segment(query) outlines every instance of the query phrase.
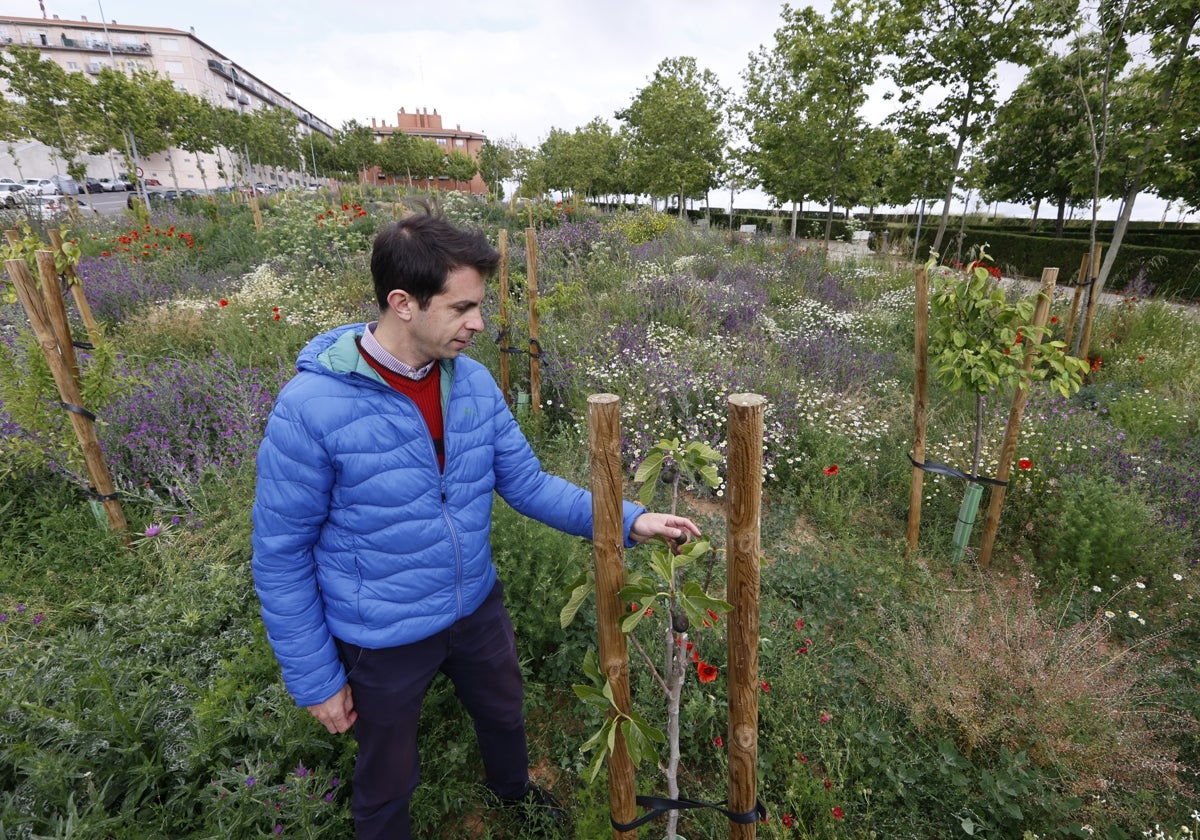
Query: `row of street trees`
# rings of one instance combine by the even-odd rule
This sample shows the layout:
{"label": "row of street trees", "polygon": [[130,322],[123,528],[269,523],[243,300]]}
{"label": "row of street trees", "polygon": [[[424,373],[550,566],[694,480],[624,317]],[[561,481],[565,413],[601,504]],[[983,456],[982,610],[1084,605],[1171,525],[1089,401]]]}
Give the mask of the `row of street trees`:
{"label": "row of street trees", "polygon": [[[471,180],[479,170],[475,159],[461,150],[447,151],[432,141],[398,132],[379,143],[370,128],[350,120],[330,139],[317,132],[301,137],[297,117],[285,108],[267,107],[245,112],[212,104],[209,100],[176,89],[170,81],[152,72],[139,71],[129,74],[102,67],[94,82],[80,72],[69,72],[53,61],[43,60],[37,49],[11,45],[0,53],[0,75],[8,84],[9,98],[0,98],[0,139],[8,143],[29,137],[52,149],[68,173],[81,180],[87,172],[80,153],[105,154],[113,151],[125,158],[127,171],[134,171],[139,158],[166,151],[173,172],[172,150],[217,156],[219,176],[250,181],[252,167],[299,171],[357,180],[376,165],[384,175],[409,181],[448,178],[456,185]],[[199,168],[206,190],[208,173]]]}
{"label": "row of street trees", "polygon": [[[834,207],[908,206],[915,201],[942,201],[942,212],[931,250],[943,248],[953,199],[1014,203],[1054,206],[1060,230],[1068,208],[1091,207],[1093,242],[1100,200],[1119,199],[1122,209],[1096,291],[1103,287],[1138,194],[1147,189],[1189,210],[1200,210],[1200,4],[1193,0],[988,0],[835,0],[829,16],[784,4],[773,44],[750,55],[743,75],[744,93],[736,98],[692,58],[667,58],[629,104],[614,115],[621,125],[615,132],[601,117],[569,132],[555,127],[536,150],[511,141],[490,145],[483,171],[490,183],[515,176],[525,196],[557,190],[591,196],[644,195],[685,204],[718,188],[760,187],[778,203],[799,210],[808,202]],[[898,107],[878,126],[863,115],[870,96],[883,87]],[[1008,100],[1000,101],[1001,69],[1024,77]]]}
{"label": "row of street trees", "polygon": [[[207,100],[178,90],[169,80],[143,70],[130,74],[103,67],[93,82],[81,72],[69,72],[53,61],[43,60],[36,49],[11,45],[0,54],[0,75],[8,84],[9,96],[0,100],[0,138],[10,145],[18,139],[31,138],[47,146],[64,162],[66,171],[80,180],[87,172],[80,153],[103,155],[113,151],[123,157],[127,171],[134,172],[139,158],[176,149],[195,155],[202,153],[218,155],[218,175],[230,180],[238,175],[249,181],[251,166],[304,171],[306,158],[333,168],[331,143],[319,133],[301,147],[296,116],[283,108],[269,107],[245,113],[214,105]],[[209,173],[201,166],[200,173],[207,189]],[[167,157],[174,174],[174,159]]]}

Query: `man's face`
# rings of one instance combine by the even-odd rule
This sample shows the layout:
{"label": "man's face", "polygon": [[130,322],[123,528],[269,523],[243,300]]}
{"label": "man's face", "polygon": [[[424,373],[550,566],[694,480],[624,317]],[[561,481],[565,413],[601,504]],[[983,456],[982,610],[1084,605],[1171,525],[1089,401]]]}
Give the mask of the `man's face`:
{"label": "man's face", "polygon": [[468,267],[453,269],[447,276],[447,281],[442,292],[431,299],[427,308],[422,310],[414,306],[410,328],[411,347],[421,365],[436,359],[454,359],[473,342],[474,336],[484,329],[481,308],[485,293],[485,283],[478,270]]}

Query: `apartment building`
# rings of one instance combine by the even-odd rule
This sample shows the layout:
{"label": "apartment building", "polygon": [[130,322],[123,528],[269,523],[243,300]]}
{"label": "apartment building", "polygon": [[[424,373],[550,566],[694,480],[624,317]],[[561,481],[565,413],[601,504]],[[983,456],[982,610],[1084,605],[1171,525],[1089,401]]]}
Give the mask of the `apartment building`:
{"label": "apartment building", "polygon": [[[409,113],[402,107],[397,114],[396,125],[388,125],[371,117],[371,127],[377,142],[382,142],[397,131],[434,142],[449,152],[455,150],[467,153],[477,161],[486,139],[483,133],[462,130],[460,124],[449,130],[443,126],[443,120],[435,108],[431,114],[425,108]],[[454,184],[446,178],[427,184],[423,181],[415,181],[415,186],[423,188],[430,187],[445,189],[466,189],[474,195],[487,195],[487,185],[478,173],[470,182]],[[392,183],[381,174],[377,167],[368,173],[380,183]]]}
{"label": "apartment building", "polygon": [[[334,129],[283,92],[276,89],[200,39],[192,31],[81,20],[62,20],[55,14],[49,18],[0,17],[0,49],[13,45],[32,47],[67,70],[96,76],[103,66],[125,71],[152,70],[171,81],[178,90],[204,98],[215,105],[251,112],[271,104],[296,114],[298,132],[305,136],[315,131],[332,138]],[[197,188],[234,184],[236,168],[226,152],[194,155],[174,149],[145,157],[141,162],[144,177],[157,179],[164,187]],[[46,146],[30,141],[12,144],[8,155],[0,151],[0,175],[38,177],[62,171],[64,166]],[[293,171],[279,172],[252,164],[251,180],[291,184],[314,180],[313,162],[298,160]],[[106,156],[80,155],[93,177],[114,177],[125,168],[122,157],[114,152]],[[0,79],[0,95],[7,93]]]}

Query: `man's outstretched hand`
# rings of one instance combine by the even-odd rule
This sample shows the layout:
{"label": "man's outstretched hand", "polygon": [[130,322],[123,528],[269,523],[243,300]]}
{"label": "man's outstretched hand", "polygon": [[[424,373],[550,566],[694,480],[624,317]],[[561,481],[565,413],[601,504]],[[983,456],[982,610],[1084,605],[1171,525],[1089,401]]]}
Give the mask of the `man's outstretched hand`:
{"label": "man's outstretched hand", "polygon": [[678,547],[686,543],[693,537],[700,537],[701,531],[690,519],[669,514],[653,513],[644,513],[635,520],[629,536],[636,542],[640,543],[656,537],[662,538],[674,552],[678,552]]}

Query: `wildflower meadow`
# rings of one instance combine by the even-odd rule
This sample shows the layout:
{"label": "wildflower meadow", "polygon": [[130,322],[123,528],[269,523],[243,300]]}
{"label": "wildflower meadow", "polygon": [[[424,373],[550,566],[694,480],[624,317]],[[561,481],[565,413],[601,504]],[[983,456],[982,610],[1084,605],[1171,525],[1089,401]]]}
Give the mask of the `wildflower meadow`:
{"label": "wildflower meadow", "polygon": [[[459,224],[508,233],[508,344],[528,347],[528,224],[537,246],[538,392],[533,404],[528,353],[510,355],[512,406],[546,469],[587,486],[587,397],[608,392],[621,398],[621,455],[632,500],[640,464],[655,452],[654,508],[675,506],[702,526],[710,552],[682,571],[681,587],[704,605],[687,629],[677,715],[679,795],[713,805],[726,798],[728,730],[725,586],[727,397],[738,392],[765,396],[757,791],[764,808],[759,838],[1190,838],[1200,831],[1200,637],[1200,315],[1185,302],[1130,295],[1098,305],[1084,374],[1069,395],[1032,383],[990,564],[977,563],[978,529],[959,562],[950,545],[965,484],[955,476],[925,473],[918,550],[905,540],[913,465],[915,264],[895,257],[759,235],[744,240],[648,210],[539,207],[537,214],[447,193],[442,210]],[[0,287],[0,839],[153,840],[161,838],[349,838],[354,741],[330,734],[287,696],[264,634],[249,569],[254,457],[268,413],[302,346],[321,329],[375,319],[368,255],[373,233],[403,211],[402,194],[349,186],[341,193],[280,194],[263,203],[261,231],[243,200],[194,198],[151,209],[149,222],[124,216],[81,218],[63,232],[83,253],[75,267],[102,338],[78,348],[81,391],[131,529],[124,535],[109,530],[43,353],[7,280]],[[521,648],[533,777],[563,800],[575,839],[612,836],[606,772],[587,740],[605,724],[604,705],[580,700],[597,634],[594,600],[586,594],[592,546],[525,519],[498,502],[492,545]],[[428,838],[525,838],[531,828],[488,798],[471,725],[447,681],[436,680],[426,701],[421,731],[422,783],[413,801],[414,831]],[[927,460],[969,471],[980,419],[981,474],[995,474],[1012,391],[966,394],[929,383]],[[659,651],[680,618],[630,601],[632,703],[648,728],[666,728]],[[677,831],[691,840],[728,837],[729,821],[716,807],[682,810]],[[484,305],[489,324],[469,352],[499,375],[497,284]],[[663,795],[665,752],[637,766],[638,792]],[[1066,339],[1073,290],[1055,292],[1046,340]],[[686,480],[685,451],[713,452],[712,481]],[[651,548],[626,552],[630,580],[644,579]],[[1024,284],[1001,282],[1010,299],[1033,294]],[[936,267],[931,283],[956,280],[957,268]],[[666,832],[657,820],[638,832],[655,840]],[[68,294],[77,340],[84,331]]]}

